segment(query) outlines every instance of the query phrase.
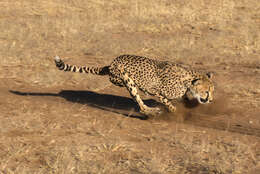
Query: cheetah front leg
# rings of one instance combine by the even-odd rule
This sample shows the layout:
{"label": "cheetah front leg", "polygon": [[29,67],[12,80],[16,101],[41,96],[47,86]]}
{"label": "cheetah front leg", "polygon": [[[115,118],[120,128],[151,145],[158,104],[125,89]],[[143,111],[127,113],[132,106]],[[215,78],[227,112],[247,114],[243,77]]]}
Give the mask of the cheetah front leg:
{"label": "cheetah front leg", "polygon": [[120,70],[121,71],[122,79],[126,87],[130,94],[135,100],[138,104],[140,108],[140,112],[144,114],[149,116],[149,115],[153,116],[161,114],[161,112],[160,108],[155,107],[155,108],[148,107],[147,104],[146,106],[138,93],[138,90],[134,82],[123,69],[122,67]]}
{"label": "cheetah front leg", "polygon": [[172,101],[170,101],[165,97],[161,95],[156,95],[160,100],[167,108],[170,112],[175,112],[176,111],[176,107],[170,102]]}

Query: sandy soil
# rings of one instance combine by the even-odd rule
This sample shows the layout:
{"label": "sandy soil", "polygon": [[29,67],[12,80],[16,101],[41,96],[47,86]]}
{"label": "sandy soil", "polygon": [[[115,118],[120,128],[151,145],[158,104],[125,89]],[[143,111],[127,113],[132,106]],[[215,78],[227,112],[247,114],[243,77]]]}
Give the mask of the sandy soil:
{"label": "sandy soil", "polygon": [[[200,0],[155,1],[97,0],[84,1],[80,0],[46,0],[42,1],[28,0],[13,1],[1,0],[0,5],[0,111],[0,174],[57,173],[126,173],[137,174],[145,173],[162,174],[166,173],[187,174],[243,174],[248,173],[255,174],[260,173],[260,40],[260,5],[258,0],[218,0],[214,1]],[[107,77],[60,72],[54,67],[53,56],[58,55],[70,63],[81,65],[100,66],[107,65],[119,54],[135,54],[162,60],[167,60],[186,64],[200,70],[213,72],[216,88],[214,104],[193,106],[186,103],[178,103],[178,112],[171,114],[167,113],[147,120],[140,119],[137,105],[130,97],[126,89],[113,86]],[[153,99],[143,95],[147,104],[154,105],[159,104]]]}

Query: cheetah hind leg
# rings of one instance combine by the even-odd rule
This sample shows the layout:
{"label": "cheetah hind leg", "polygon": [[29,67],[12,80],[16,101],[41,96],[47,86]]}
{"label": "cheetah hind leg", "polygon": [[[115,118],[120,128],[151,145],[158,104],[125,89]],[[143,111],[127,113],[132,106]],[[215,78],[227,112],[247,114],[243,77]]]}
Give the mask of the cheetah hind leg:
{"label": "cheetah hind leg", "polygon": [[153,107],[147,107],[149,106],[145,105],[140,96],[138,93],[138,90],[134,82],[122,68],[121,70],[122,80],[123,80],[125,85],[131,96],[135,99],[138,104],[140,108],[140,112],[144,114],[145,115],[150,116],[154,116],[158,115],[162,113],[161,109],[156,107],[152,108]]}

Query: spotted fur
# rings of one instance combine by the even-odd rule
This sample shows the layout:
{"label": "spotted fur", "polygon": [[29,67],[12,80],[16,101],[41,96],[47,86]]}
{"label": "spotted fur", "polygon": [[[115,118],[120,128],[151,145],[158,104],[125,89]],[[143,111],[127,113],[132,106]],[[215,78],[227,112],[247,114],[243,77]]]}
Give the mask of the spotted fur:
{"label": "spotted fur", "polygon": [[55,60],[56,65],[60,70],[84,73],[90,73],[98,75],[108,75],[111,82],[117,86],[126,87],[130,94],[139,105],[141,113],[148,115],[157,115],[161,113],[161,111],[158,107],[152,108],[145,105],[138,92],[140,90],[149,95],[158,97],[163,104],[167,107],[170,112],[174,112],[176,109],[172,101],[185,97],[189,99],[197,99],[199,103],[205,104],[206,103],[210,103],[213,99],[214,86],[212,80],[212,74],[208,73],[206,74],[190,69],[178,64],[166,61],[160,61],[140,56],[130,55],[122,55],[116,58],[115,58],[109,66],[105,66],[100,68],[83,66],[78,66],[66,64],[56,55]]}

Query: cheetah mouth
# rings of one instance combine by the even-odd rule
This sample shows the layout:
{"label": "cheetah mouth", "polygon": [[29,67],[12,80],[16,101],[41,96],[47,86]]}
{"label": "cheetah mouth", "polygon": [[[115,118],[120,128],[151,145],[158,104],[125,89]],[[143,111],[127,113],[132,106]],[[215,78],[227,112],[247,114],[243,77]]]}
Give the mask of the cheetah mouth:
{"label": "cheetah mouth", "polygon": [[203,98],[199,98],[199,103],[206,104],[204,103],[208,103],[208,98],[204,99]]}
{"label": "cheetah mouth", "polygon": [[198,99],[199,103],[204,104],[209,103],[209,93],[207,93],[207,97],[205,99],[200,97],[198,97]]}

